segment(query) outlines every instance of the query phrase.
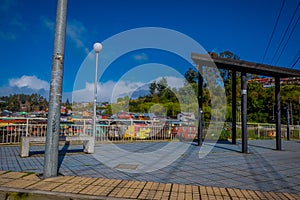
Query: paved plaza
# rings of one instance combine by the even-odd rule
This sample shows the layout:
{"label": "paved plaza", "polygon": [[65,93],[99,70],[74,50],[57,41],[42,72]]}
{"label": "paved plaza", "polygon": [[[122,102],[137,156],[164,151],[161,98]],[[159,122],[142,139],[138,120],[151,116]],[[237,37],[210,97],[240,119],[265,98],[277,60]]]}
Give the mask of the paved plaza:
{"label": "paved plaza", "polygon": [[[275,140],[249,140],[249,154],[240,153],[241,149],[241,144],[233,145],[228,142],[220,142],[215,144],[207,143],[205,148],[199,151],[199,147],[192,143],[182,146],[179,142],[169,149],[168,148],[169,143],[165,142],[147,142],[116,144],[97,144],[95,148],[95,154],[83,154],[81,145],[66,145],[60,147],[59,166],[59,174],[65,176],[73,176],[91,178],[97,178],[130,181],[135,181],[168,184],[180,184],[224,188],[232,188],[246,190],[255,190],[263,192],[276,192],[300,194],[300,141],[283,141],[282,145],[283,149],[282,151],[275,150]],[[4,171],[27,172],[34,172],[40,175],[43,171],[44,146],[31,146],[30,157],[24,158],[19,158],[19,146],[8,146],[4,145],[0,147],[0,170]],[[178,151],[178,155],[164,154],[174,147],[177,148],[173,151]],[[149,159],[147,156],[155,156],[160,159]],[[158,150],[162,150],[156,153],[150,154]],[[118,155],[116,151],[123,152]],[[111,148],[114,146],[118,148]]]}

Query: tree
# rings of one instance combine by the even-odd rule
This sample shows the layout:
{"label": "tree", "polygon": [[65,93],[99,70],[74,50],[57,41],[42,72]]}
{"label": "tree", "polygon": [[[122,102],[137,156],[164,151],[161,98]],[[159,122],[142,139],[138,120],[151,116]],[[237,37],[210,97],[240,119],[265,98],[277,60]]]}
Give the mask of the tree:
{"label": "tree", "polygon": [[168,84],[166,78],[162,78],[157,84],[157,89],[159,94],[168,87]]}
{"label": "tree", "polygon": [[8,96],[2,97],[0,98],[6,103],[1,103],[1,110],[19,111],[27,111],[27,112],[44,110],[46,109],[48,104],[45,98],[40,95],[41,94],[33,94],[29,95],[23,94],[16,94]]}
{"label": "tree", "polygon": [[70,105],[69,99],[67,97],[65,104],[66,106]]}
{"label": "tree", "polygon": [[20,101],[17,95],[13,95],[12,97],[11,95],[7,108],[7,110],[14,111],[20,111]]}
{"label": "tree", "polygon": [[157,85],[156,86],[156,81],[154,81],[150,84],[149,88],[151,97],[153,97],[156,91]]}
{"label": "tree", "polygon": [[197,83],[198,79],[198,72],[191,68],[189,68],[185,74],[185,78],[187,82],[191,84],[192,83]]}

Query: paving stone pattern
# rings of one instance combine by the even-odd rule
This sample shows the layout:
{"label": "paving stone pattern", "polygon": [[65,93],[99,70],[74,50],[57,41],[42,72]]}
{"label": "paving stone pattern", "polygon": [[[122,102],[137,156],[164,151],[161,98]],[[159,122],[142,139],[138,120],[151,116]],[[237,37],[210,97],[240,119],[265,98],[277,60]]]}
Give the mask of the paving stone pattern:
{"label": "paving stone pattern", "polygon": [[[155,195],[167,196],[174,194],[157,187],[157,184],[163,184],[163,187],[168,188],[168,184],[172,185],[171,189],[178,190],[176,198],[180,199],[181,192],[180,187],[188,187],[180,184],[189,185],[189,191],[199,190],[203,187],[209,196],[212,192],[217,194],[222,189],[213,189],[208,191],[207,188],[227,188],[240,189],[250,191],[244,194],[236,194],[229,189],[226,189],[228,195],[232,197],[241,197],[246,198],[245,195],[251,195],[253,191],[257,191],[266,192],[272,196],[273,192],[300,194],[300,141],[282,141],[283,151],[275,151],[275,140],[251,140],[249,143],[249,154],[240,154],[241,144],[234,145],[227,143],[217,143],[209,154],[203,158],[199,159],[199,147],[193,144],[175,161],[169,165],[152,172],[138,173],[133,173],[121,171],[116,168],[110,168],[90,154],[83,154],[81,145],[71,145],[67,147],[62,146],[59,158],[59,173],[64,176],[71,177],[75,176],[89,178],[93,180],[96,178],[129,181],[139,181],[139,184],[143,185],[143,191],[139,193],[139,188],[135,186],[129,190],[121,189],[119,192],[111,190],[114,186],[105,185],[106,188],[97,189],[98,185],[93,188],[91,183],[86,187],[76,186],[76,183],[69,183],[68,187],[59,187],[58,181],[56,181],[57,185],[52,186],[48,185],[43,181],[39,182],[40,186],[31,185],[31,180],[22,179],[22,184],[31,187],[41,188],[45,187],[50,190],[63,191],[75,190],[74,192],[81,192],[96,191],[102,194],[108,193],[117,197],[122,196],[139,195],[139,197],[155,197]],[[44,146],[35,146],[31,147],[31,155],[27,158],[19,158],[19,146],[6,146],[0,146],[0,170],[7,171],[14,171],[13,175],[9,173],[0,174],[0,181],[2,184],[9,179],[20,178],[17,172],[33,172],[39,174],[43,172],[44,151]],[[138,143],[117,144],[119,147],[129,152],[149,152],[161,148],[167,144],[163,142],[142,142]],[[109,144],[97,144],[95,153],[100,152],[103,145],[111,145]],[[116,162],[116,166],[126,165],[125,161]],[[194,196],[193,192],[185,192],[184,194],[189,193],[189,195]],[[17,176],[15,177],[9,177],[1,178],[3,176]],[[13,185],[13,181],[9,184]],[[150,186],[150,183],[155,184]],[[159,193],[152,191],[159,191]]]}
{"label": "paving stone pattern", "polygon": [[232,188],[222,188],[216,187],[191,185],[151,182],[141,182],[135,181],[100,178],[92,178],[72,176],[63,176],[52,178],[42,179],[35,175],[19,172],[0,171],[0,195],[7,190],[18,192],[22,189],[22,193],[31,194],[38,191],[41,194],[51,195],[60,199],[60,197],[68,197],[70,194],[78,198],[76,199],[83,199],[81,195],[89,195],[95,199],[170,199],[187,200],[192,199],[197,200],[204,199],[226,199],[230,200],[235,199],[277,199],[296,200],[300,198],[300,194],[281,193],[234,189]]}

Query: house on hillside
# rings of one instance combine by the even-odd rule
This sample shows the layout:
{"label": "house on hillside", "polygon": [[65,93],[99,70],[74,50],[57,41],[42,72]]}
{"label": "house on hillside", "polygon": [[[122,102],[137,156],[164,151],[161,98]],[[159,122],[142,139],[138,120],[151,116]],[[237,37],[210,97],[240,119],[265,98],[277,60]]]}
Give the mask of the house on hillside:
{"label": "house on hillside", "polygon": [[186,124],[194,122],[196,120],[195,118],[195,114],[191,112],[181,112],[177,115],[177,119],[183,123],[188,123]]}

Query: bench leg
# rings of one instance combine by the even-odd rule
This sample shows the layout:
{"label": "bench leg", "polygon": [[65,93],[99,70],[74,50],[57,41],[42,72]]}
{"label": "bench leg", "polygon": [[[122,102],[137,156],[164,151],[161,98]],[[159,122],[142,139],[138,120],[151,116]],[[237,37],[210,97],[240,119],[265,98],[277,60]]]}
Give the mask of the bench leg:
{"label": "bench leg", "polygon": [[83,151],[86,153],[90,153],[90,154],[94,153],[94,138],[90,140],[83,141]]}
{"label": "bench leg", "polygon": [[24,138],[22,138],[20,150],[20,157],[28,157],[29,155],[29,147],[30,149],[29,145],[29,141]]}

